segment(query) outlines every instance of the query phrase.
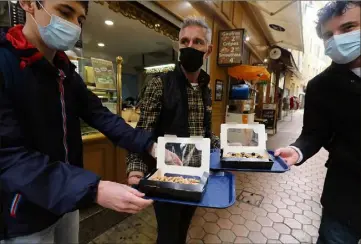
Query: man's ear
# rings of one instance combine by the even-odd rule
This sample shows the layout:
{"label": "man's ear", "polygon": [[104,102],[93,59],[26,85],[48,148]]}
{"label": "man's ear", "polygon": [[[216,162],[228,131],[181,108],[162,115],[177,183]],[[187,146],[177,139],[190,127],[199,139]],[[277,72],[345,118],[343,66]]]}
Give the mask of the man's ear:
{"label": "man's ear", "polygon": [[36,2],[32,1],[28,1],[20,0],[19,3],[22,9],[26,12],[32,15],[34,15],[34,11],[36,7]]}
{"label": "man's ear", "polygon": [[207,54],[206,52],[205,58],[208,58],[212,52],[213,50],[213,46],[214,45],[210,44],[208,46]]}

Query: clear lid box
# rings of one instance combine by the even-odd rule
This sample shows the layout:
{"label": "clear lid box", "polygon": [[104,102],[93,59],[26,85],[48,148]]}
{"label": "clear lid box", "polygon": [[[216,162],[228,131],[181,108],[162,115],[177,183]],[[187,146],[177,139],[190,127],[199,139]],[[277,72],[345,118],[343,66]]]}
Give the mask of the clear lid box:
{"label": "clear lid box", "polygon": [[244,124],[229,123],[221,125],[221,163],[223,168],[248,169],[271,169],[273,165],[273,162],[267,151],[266,146],[267,135],[265,129],[265,125],[261,124]]}
{"label": "clear lid box", "polygon": [[[210,138],[194,137],[183,138],[185,137],[168,136],[159,137],[156,155],[157,157],[157,165],[156,169],[139,182],[139,190],[145,193],[147,196],[178,200],[193,201],[197,202],[201,200],[208,181],[210,164]],[[169,152],[178,157],[182,163],[179,164],[169,156]]]}

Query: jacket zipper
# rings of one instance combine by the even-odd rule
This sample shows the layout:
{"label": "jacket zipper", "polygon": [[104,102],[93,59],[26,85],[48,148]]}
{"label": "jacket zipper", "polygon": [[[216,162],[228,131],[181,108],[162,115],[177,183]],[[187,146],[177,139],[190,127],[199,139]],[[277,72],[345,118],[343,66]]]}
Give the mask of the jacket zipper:
{"label": "jacket zipper", "polygon": [[63,142],[65,153],[65,163],[69,163],[68,158],[68,154],[67,135],[67,126],[66,111],[64,95],[65,93],[64,89],[64,85],[63,83],[66,77],[64,72],[61,70],[59,70],[59,77],[58,81],[60,94],[60,98],[62,110],[62,114],[63,130]]}

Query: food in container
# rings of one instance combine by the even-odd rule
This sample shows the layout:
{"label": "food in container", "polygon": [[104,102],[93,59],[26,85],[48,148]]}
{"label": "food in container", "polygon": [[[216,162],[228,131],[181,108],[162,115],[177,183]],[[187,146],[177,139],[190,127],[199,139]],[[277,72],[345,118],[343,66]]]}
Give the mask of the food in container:
{"label": "food in container", "polygon": [[199,184],[200,182],[201,181],[193,178],[185,178],[181,176],[170,177],[166,176],[157,176],[159,177],[155,177],[152,179],[156,181],[169,182],[181,184]]}
{"label": "food in container", "polygon": [[[146,196],[172,200],[178,200],[198,202],[201,201],[208,182],[210,163],[210,138],[195,137],[183,138],[173,136],[158,137],[157,158],[157,169],[156,169],[139,182],[139,190],[145,193]],[[165,161],[166,149],[178,155],[179,158],[184,161],[182,166],[179,165],[169,164]]]}
{"label": "food in container", "polygon": [[233,158],[251,158],[262,159],[265,157],[260,154],[252,152],[252,153],[239,152],[241,153],[226,153],[228,154],[224,155],[224,157]]}
{"label": "food in container", "polygon": [[268,153],[266,147],[266,139],[265,126],[262,124],[221,124],[221,164],[223,168],[246,169],[271,169],[273,165],[273,162]]}

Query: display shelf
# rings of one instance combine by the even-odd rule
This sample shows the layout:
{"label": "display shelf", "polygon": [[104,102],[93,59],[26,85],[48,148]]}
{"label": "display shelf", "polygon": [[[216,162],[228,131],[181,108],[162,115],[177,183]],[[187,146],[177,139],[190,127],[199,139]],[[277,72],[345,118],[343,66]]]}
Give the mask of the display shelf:
{"label": "display shelf", "polygon": [[[108,108],[112,112],[121,116],[121,103],[122,105],[121,96],[121,80],[122,62],[122,58],[118,56],[115,61],[104,60],[95,58],[89,58],[69,56],[72,63],[77,67],[77,71],[80,75],[87,86],[88,90],[94,93],[101,101],[104,106]],[[94,129],[84,122],[85,121],[80,120],[81,126],[81,132],[83,136],[88,135],[99,133],[96,129]]]}

